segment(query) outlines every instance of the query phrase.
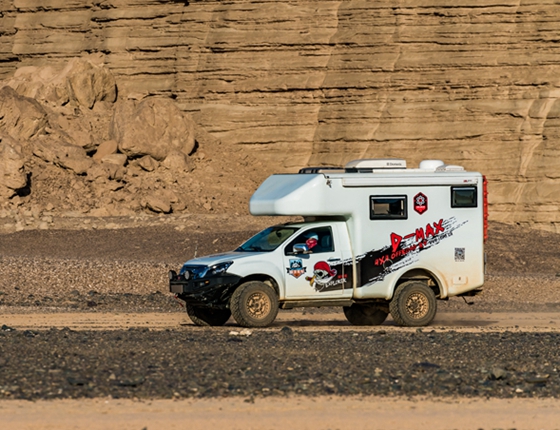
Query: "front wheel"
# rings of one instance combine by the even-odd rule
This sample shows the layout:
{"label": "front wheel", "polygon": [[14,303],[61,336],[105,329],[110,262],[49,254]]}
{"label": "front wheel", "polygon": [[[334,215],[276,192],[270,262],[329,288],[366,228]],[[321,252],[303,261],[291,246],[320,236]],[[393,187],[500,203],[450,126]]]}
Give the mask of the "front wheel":
{"label": "front wheel", "polygon": [[424,283],[419,281],[408,281],[398,286],[390,303],[390,311],[391,315],[397,324],[401,326],[426,326],[434,319],[437,308],[437,304],[434,291]]}
{"label": "front wheel", "polygon": [[228,309],[216,309],[203,307],[199,307],[191,305],[187,303],[186,306],[186,310],[191,320],[195,325],[200,326],[223,326],[227,322],[231,315],[231,311]]}
{"label": "front wheel", "polygon": [[239,286],[234,292],[230,300],[230,308],[233,316],[239,325],[246,327],[265,327],[271,324],[276,318],[278,311],[278,298],[276,293],[273,288],[262,282],[258,281],[250,281]]}
{"label": "front wheel", "polygon": [[362,326],[367,325],[381,325],[386,319],[388,314],[387,309],[375,304],[368,305],[356,304],[352,304],[351,306],[342,308],[348,321],[353,325],[358,325]]}

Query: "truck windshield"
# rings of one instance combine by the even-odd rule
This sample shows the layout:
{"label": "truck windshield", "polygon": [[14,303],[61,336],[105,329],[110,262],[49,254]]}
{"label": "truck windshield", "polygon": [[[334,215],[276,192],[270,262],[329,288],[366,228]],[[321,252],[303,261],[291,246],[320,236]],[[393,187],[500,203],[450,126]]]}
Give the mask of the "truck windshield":
{"label": "truck windshield", "polygon": [[238,252],[271,252],[277,248],[296,232],[300,228],[294,227],[278,226],[274,226],[266,229],[254,236],[235,250]]}

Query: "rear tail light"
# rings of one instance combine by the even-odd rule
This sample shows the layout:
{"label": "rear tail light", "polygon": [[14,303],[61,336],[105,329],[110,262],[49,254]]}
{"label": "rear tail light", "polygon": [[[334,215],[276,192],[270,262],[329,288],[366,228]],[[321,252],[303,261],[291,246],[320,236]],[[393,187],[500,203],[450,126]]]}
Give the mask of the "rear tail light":
{"label": "rear tail light", "polygon": [[484,241],[485,243],[488,238],[488,193],[487,188],[488,182],[485,175],[484,177],[483,175],[483,225]]}

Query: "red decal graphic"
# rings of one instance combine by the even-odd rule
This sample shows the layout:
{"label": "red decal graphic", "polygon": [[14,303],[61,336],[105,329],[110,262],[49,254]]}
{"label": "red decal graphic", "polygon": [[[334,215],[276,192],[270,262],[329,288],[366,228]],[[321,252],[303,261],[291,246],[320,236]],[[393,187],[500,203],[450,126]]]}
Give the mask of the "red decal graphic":
{"label": "red decal graphic", "polygon": [[394,253],[398,248],[399,247],[402,240],[402,237],[394,233],[391,233],[391,239],[392,249]]}
{"label": "red decal graphic", "polygon": [[427,211],[428,207],[428,200],[426,196],[422,193],[418,193],[414,198],[413,200],[414,204],[414,209],[417,213],[422,214]]}
{"label": "red decal graphic", "polygon": [[444,219],[440,219],[439,221],[431,223],[427,223],[425,227],[418,228],[412,233],[405,235],[404,237],[393,232],[390,234],[391,248],[391,252],[380,256],[374,260],[374,265],[379,266],[383,265],[391,260],[404,256],[419,249],[424,249],[430,241],[432,239],[445,232],[445,228],[443,224]]}
{"label": "red decal graphic", "polygon": [[434,234],[434,231],[431,225],[427,223],[425,231],[426,238],[430,237],[431,235],[433,238]]}

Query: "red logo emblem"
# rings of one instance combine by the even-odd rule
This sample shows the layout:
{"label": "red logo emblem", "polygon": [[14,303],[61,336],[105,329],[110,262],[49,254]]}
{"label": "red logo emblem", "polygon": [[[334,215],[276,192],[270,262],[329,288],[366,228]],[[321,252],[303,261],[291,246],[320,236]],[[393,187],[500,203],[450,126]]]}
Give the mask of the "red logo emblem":
{"label": "red logo emblem", "polygon": [[414,209],[417,213],[422,214],[427,211],[428,207],[428,198],[422,193],[418,193],[414,198]]}

